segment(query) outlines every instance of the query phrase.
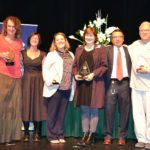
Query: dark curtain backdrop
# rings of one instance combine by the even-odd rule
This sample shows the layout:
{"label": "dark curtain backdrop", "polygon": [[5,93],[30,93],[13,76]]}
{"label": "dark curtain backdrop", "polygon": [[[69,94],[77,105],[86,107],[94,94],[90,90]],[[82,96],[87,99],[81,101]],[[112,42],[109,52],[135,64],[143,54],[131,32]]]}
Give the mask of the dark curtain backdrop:
{"label": "dark curtain backdrop", "polygon": [[[134,40],[138,39],[138,28],[141,22],[146,20],[150,22],[150,0],[8,0],[0,0],[0,21],[3,21],[3,19],[10,15],[13,15],[19,17],[22,23],[38,24],[38,31],[42,36],[42,42],[41,49],[48,52],[48,50],[54,34],[59,31],[64,32],[68,36],[75,33],[78,29],[82,29],[85,23],[87,24],[89,20],[95,20],[95,13],[100,9],[102,13],[102,17],[105,17],[108,13],[108,26],[118,26],[124,31],[125,35],[125,43],[128,44],[132,43]],[[65,122],[65,136],[73,136],[77,137],[82,135],[81,127],[80,108],[74,109],[73,106],[73,102],[70,102],[66,113]],[[104,121],[103,110],[100,110],[99,115],[100,119],[97,130],[97,136],[102,138],[103,134],[103,123]],[[132,114],[131,110],[128,138],[135,138],[134,132]],[[114,124],[114,138],[117,137],[118,127],[118,113],[116,113],[116,118]],[[75,41],[69,39],[72,47],[72,51],[74,52],[76,47],[79,43]],[[43,135],[45,135],[45,122],[42,130]]]}
{"label": "dark curtain backdrop", "polygon": [[[130,43],[138,38],[138,27],[141,22],[146,20],[150,21],[150,10],[149,8],[150,4],[150,0],[92,0],[36,0],[1,0],[0,5],[0,22],[6,17],[10,15],[14,15],[19,17],[22,23],[26,23],[37,24],[39,25],[38,31],[41,33],[43,41],[41,47],[44,51],[48,51],[54,33],[61,31],[67,34],[67,35],[74,34],[78,29],[82,29],[84,24],[91,20],[95,19],[95,14],[97,10],[101,9],[102,15],[104,18],[107,14],[109,15],[108,24],[110,26],[118,26],[124,31],[125,35],[125,43],[129,44]],[[69,40],[72,46],[72,51],[74,51],[77,44],[75,41]]]}

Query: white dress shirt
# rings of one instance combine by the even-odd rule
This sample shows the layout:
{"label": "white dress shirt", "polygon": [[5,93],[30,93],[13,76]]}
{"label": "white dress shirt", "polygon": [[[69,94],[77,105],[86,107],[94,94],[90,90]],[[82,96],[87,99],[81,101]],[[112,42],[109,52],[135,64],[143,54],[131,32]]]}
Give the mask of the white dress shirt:
{"label": "white dress shirt", "polygon": [[[114,53],[113,58],[113,67],[112,71],[111,78],[117,79],[117,62],[118,48],[116,46],[113,46]],[[128,73],[126,60],[125,53],[123,47],[121,47],[118,49],[120,49],[122,61],[123,74],[123,78],[128,77],[129,77]]]}

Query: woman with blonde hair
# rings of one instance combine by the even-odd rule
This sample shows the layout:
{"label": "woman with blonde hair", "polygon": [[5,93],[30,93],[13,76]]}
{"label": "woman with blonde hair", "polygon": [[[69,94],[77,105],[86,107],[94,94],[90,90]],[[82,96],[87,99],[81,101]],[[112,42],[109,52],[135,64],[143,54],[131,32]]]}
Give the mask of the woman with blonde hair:
{"label": "woman with blonde hair", "polygon": [[56,144],[60,143],[64,143],[66,142],[64,138],[64,121],[65,113],[69,99],[69,98],[72,94],[71,95],[72,87],[72,68],[74,56],[72,52],[69,51],[70,47],[70,46],[67,39],[65,34],[61,32],[59,32],[54,35],[54,38],[51,45],[50,50],[45,59],[43,66],[43,71],[44,85],[43,96],[45,97],[45,101],[47,110],[46,129],[46,135],[49,142],[52,143]]}

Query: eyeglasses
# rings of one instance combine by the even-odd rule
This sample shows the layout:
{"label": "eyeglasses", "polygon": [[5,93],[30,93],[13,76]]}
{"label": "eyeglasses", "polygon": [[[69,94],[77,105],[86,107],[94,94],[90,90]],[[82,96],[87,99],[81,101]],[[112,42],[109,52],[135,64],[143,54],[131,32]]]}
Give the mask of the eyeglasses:
{"label": "eyeglasses", "polygon": [[123,36],[112,36],[113,39],[119,38],[123,38]]}

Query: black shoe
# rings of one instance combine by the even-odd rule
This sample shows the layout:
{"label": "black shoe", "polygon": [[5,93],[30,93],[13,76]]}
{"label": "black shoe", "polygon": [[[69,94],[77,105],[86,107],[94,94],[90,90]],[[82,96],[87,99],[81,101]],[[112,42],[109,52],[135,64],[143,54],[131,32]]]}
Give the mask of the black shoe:
{"label": "black shoe", "polygon": [[93,145],[94,143],[94,133],[90,133],[86,141],[85,142],[86,145]]}
{"label": "black shoe", "polygon": [[85,142],[88,138],[89,137],[87,132],[85,133],[83,133],[83,137],[82,138],[77,144],[77,146],[86,146]]}

